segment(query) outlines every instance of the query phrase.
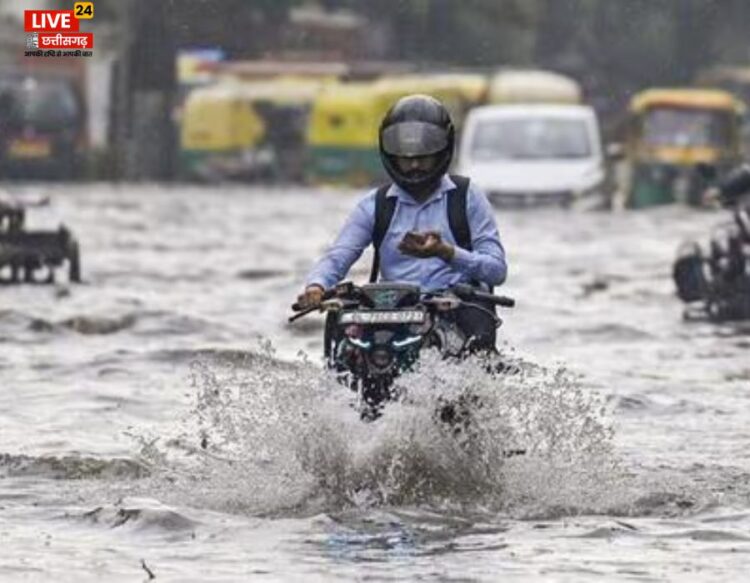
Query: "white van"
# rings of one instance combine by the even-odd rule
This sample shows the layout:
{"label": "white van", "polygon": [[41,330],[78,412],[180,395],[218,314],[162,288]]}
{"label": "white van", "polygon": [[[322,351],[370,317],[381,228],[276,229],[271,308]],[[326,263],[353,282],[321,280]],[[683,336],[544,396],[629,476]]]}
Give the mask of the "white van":
{"label": "white van", "polygon": [[566,206],[581,203],[585,206],[599,206],[605,204],[607,173],[599,126],[595,113],[591,107],[579,105],[537,105],[526,104],[487,106],[473,109],[466,119],[460,144],[456,171],[469,177],[483,189],[493,203],[504,206],[523,206],[548,203]]}

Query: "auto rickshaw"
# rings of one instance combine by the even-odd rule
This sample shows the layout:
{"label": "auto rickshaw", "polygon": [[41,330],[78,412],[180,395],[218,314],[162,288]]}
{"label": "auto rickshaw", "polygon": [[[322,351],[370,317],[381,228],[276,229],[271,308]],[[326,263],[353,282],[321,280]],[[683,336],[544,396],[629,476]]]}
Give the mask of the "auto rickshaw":
{"label": "auto rickshaw", "polygon": [[314,183],[336,183],[359,187],[368,185],[387,179],[380,161],[378,146],[378,129],[381,121],[393,103],[403,96],[419,93],[432,95],[444,103],[458,128],[470,107],[484,99],[486,92],[486,81],[481,75],[441,74],[437,75],[410,75],[386,77],[367,83],[348,83],[328,88],[319,95],[314,104],[308,129],[308,144],[310,153],[308,178]]}
{"label": "auto rickshaw", "polygon": [[212,87],[194,90],[186,101],[182,118],[182,138],[184,166],[190,174],[201,176],[210,175],[220,178],[238,178],[280,180],[301,180],[304,174],[305,136],[309,112],[316,95],[332,80],[281,78],[244,82],[230,79]]}
{"label": "auto rickshaw", "polygon": [[631,208],[640,208],[679,201],[699,206],[705,185],[698,168],[703,164],[713,165],[718,171],[737,164],[742,156],[741,124],[744,107],[740,101],[726,91],[693,89],[651,89],[638,94],[631,99],[626,150],[629,176],[626,187],[626,205]]}
{"label": "auto rickshaw", "polygon": [[308,180],[313,183],[334,183],[363,186],[384,175],[380,163],[377,145],[378,124],[383,106],[380,98],[371,83],[348,83],[323,90],[315,100],[309,120],[307,135],[308,153]]}
{"label": "auto rickshaw", "polygon": [[242,83],[242,94],[262,119],[265,127],[265,131],[260,148],[270,156],[268,167],[264,169],[266,177],[276,181],[284,181],[303,182],[306,170],[307,145],[305,140],[310,112],[314,101],[323,88],[339,82],[332,78],[316,78],[279,77],[269,80],[261,80]]}
{"label": "auto rickshaw", "polygon": [[181,173],[185,178],[209,181],[240,177],[248,166],[248,157],[258,155],[258,149],[266,130],[262,119],[244,96],[240,87],[228,84],[196,89],[187,97],[181,113],[181,140],[180,161]]}
{"label": "auto rickshaw", "polygon": [[[700,71],[696,76],[695,80],[695,84],[701,87],[720,89],[727,91],[731,93],[746,104],[750,102],[750,67],[746,66],[718,66]],[[750,111],[745,110],[743,129],[743,146],[746,151],[750,151]]]}

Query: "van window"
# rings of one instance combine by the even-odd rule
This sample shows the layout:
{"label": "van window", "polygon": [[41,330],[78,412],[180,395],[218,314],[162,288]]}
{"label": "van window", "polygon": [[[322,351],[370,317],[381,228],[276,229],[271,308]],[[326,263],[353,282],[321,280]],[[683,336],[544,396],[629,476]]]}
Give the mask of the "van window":
{"label": "van window", "polygon": [[478,160],[510,160],[555,159],[563,158],[568,159],[588,158],[592,156],[592,148],[588,126],[585,120],[577,119],[565,119],[549,117],[545,118],[524,119],[520,118],[496,119],[482,123],[476,128],[470,148],[471,156]]}

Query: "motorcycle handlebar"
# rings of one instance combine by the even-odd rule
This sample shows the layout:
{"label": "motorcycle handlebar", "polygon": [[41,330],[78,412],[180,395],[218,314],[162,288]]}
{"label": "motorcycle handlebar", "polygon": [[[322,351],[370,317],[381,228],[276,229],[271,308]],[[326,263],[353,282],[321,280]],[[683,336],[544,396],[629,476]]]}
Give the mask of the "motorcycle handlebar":
{"label": "motorcycle handlebar", "polygon": [[505,296],[497,296],[490,294],[485,294],[489,297],[486,298],[493,303],[502,307],[511,308],[515,307],[515,299]]}
{"label": "motorcycle handlebar", "polygon": [[465,284],[460,284],[455,287],[456,292],[461,296],[467,297],[471,299],[480,299],[502,307],[511,308],[515,307],[515,299],[505,296],[498,296],[491,293],[480,291],[469,285]]}
{"label": "motorcycle handlebar", "polygon": [[[478,290],[470,285],[464,284],[459,284],[453,288],[458,295],[468,299],[479,299],[502,307],[509,308],[515,307],[515,299],[505,296],[499,296]],[[296,314],[288,319],[291,322],[320,309],[320,305],[303,309],[297,301],[290,307]],[[323,292],[322,301],[328,300],[332,298],[336,295],[336,289],[332,288]]]}

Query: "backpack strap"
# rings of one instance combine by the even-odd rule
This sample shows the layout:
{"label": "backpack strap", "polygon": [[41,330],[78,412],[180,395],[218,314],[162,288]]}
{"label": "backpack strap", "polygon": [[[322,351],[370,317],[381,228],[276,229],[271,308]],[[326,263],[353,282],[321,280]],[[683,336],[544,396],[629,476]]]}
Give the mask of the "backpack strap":
{"label": "backpack strap", "polygon": [[448,198],[448,213],[449,225],[454,238],[458,246],[469,251],[472,251],[471,233],[468,219],[467,208],[467,198],[470,179],[466,177],[457,175],[449,175],[456,186]]}
{"label": "backpack strap", "polygon": [[376,192],[375,201],[375,217],[372,238],[372,243],[374,247],[374,254],[370,277],[370,283],[375,283],[378,277],[380,264],[380,247],[385,237],[395,211],[396,197],[386,197],[391,185],[389,184],[380,187]]}
{"label": "backpack strap", "polygon": [[[468,199],[468,191],[470,178],[458,175],[450,175],[451,179],[457,187],[450,194],[448,201],[448,213],[449,225],[454,238],[458,247],[471,251],[473,250],[470,227],[468,219],[467,203]],[[471,284],[476,287],[481,287],[480,281],[472,280]],[[489,292],[494,294],[494,287],[489,285]],[[488,309],[495,311],[494,305],[489,305]]]}

